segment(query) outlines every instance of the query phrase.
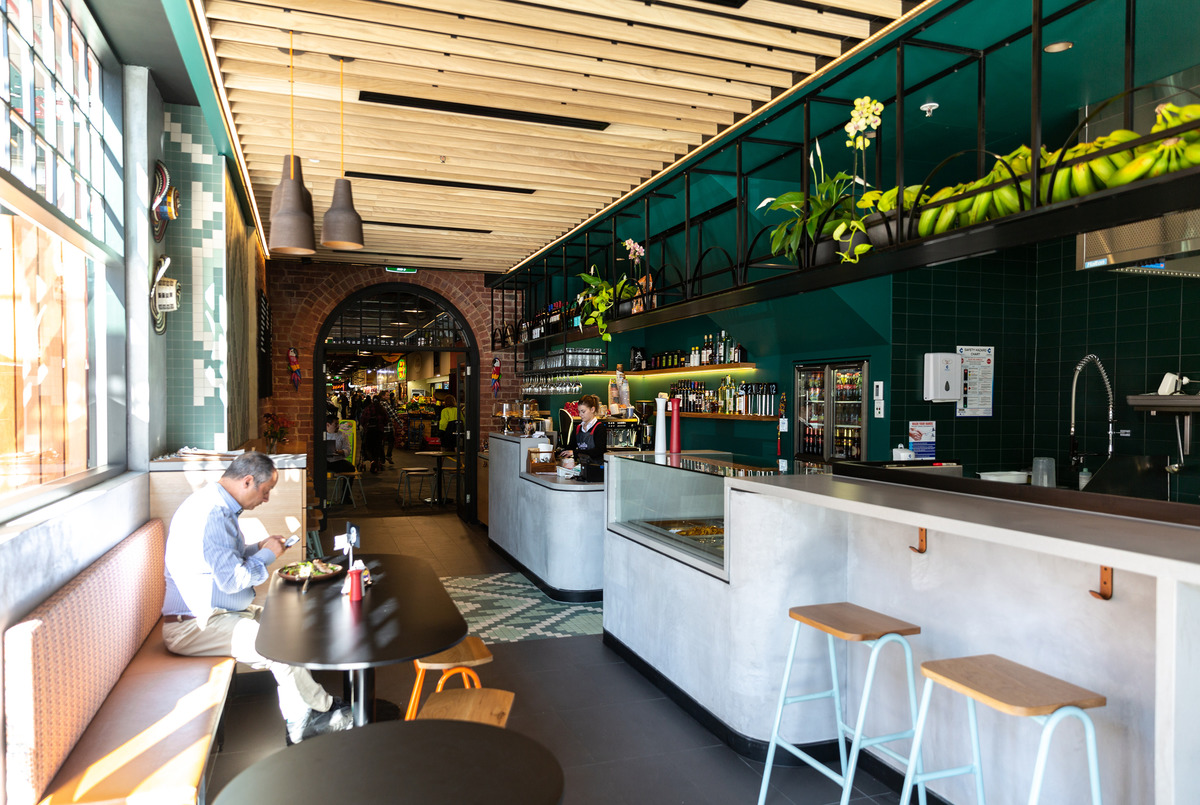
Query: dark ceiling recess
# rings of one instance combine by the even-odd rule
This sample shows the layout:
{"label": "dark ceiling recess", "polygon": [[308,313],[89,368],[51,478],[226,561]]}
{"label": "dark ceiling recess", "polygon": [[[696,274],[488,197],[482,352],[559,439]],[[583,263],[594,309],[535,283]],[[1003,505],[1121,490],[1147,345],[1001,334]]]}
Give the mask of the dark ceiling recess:
{"label": "dark ceiling recess", "polygon": [[473,228],[419,224],[400,222],[372,221],[363,221],[364,226],[382,226],[429,230],[438,231],[446,231],[461,232],[479,234],[492,234],[492,230],[481,229]]}
{"label": "dark ceiling recess", "polygon": [[608,128],[609,122],[554,115],[543,114],[519,110],[492,107],[394,95],[370,91],[360,91],[359,100],[365,102],[501,119],[511,120],[557,126],[602,131]]}
{"label": "dark ceiling recess", "polygon": [[740,9],[748,0],[700,0],[699,1],[714,5],[730,8]]}
{"label": "dark ceiling recess", "polygon": [[535,193],[535,188],[523,188],[446,180],[436,180],[413,177],[355,171],[346,171],[344,175],[348,178],[358,178],[374,180],[398,182],[434,186],[524,194],[531,194]]}

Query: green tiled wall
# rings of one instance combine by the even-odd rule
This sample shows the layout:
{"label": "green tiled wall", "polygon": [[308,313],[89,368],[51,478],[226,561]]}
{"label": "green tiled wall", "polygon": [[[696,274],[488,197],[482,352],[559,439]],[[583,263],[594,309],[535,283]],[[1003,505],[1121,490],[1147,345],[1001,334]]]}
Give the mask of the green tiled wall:
{"label": "green tiled wall", "polygon": [[[1174,417],[1134,411],[1125,400],[1130,395],[1154,392],[1166,371],[1197,377],[1197,385],[1184,388],[1192,393],[1200,392],[1200,332],[1195,327],[1200,304],[1200,279],[1154,277],[1099,271],[1074,271],[1074,240],[1041,245],[1037,258],[1038,288],[1037,361],[1040,375],[1046,378],[1034,404],[1034,443],[1038,455],[1054,455],[1060,468],[1060,482],[1075,480],[1061,469],[1068,460],[1071,384],[1075,366],[1085,354],[1096,353],[1108,372],[1115,399],[1115,452],[1136,455],[1168,454],[1174,462],[1179,456]],[[1107,395],[1095,366],[1084,367],[1077,383],[1076,430],[1083,451],[1102,455],[1086,458],[1086,466],[1095,471],[1107,450]],[[1171,498],[1185,502],[1200,503],[1200,453],[1193,459],[1185,457],[1185,464],[1195,461],[1197,475],[1187,470],[1172,480]],[[1128,429],[1129,436],[1118,435]]]}
{"label": "green tiled wall", "polygon": [[[1030,464],[1033,434],[1027,410],[1034,385],[1030,373],[1035,342],[1033,325],[1036,251],[1030,249],[1015,249],[984,257],[901,273],[893,278],[893,345],[890,425],[892,446],[907,442],[908,421],[931,420],[937,422],[937,457],[962,461],[967,475],[983,470],[1018,468]],[[925,403],[922,392],[923,356],[929,352],[953,352],[960,346],[995,346],[996,366],[992,417],[956,417],[954,403]]]}
{"label": "green tiled wall", "polygon": [[[933,419],[938,425],[937,456],[962,461],[968,476],[980,471],[1029,468],[1034,455],[1056,457],[1060,485],[1078,481],[1069,468],[1070,395],[1075,365],[1090,352],[1098,356],[1108,372],[1115,399],[1115,430],[1129,430],[1130,436],[1115,436],[1115,452],[1126,454],[1165,454],[1179,458],[1173,418],[1133,411],[1125,397],[1155,390],[1164,371],[1196,375],[1200,392],[1200,332],[1193,326],[1200,307],[1200,281],[1075,270],[1073,238],[947,265],[910,271],[893,277],[892,444],[904,441],[909,420]],[[953,350],[957,345],[992,345],[998,349],[994,417],[957,419],[952,403],[924,403],[920,388],[924,352]],[[1084,367],[1077,388],[1076,429],[1082,451],[1101,455],[1087,458],[1086,465],[1095,471],[1107,452],[1107,394],[1095,366]],[[1196,454],[1196,475],[1187,470],[1173,481],[1171,499],[1200,503],[1200,453]]]}
{"label": "green tiled wall", "polygon": [[180,189],[182,210],[178,219],[170,223],[157,251],[173,260],[166,276],[180,280],[181,300],[179,311],[168,314],[167,345],[167,445],[173,449],[186,446],[214,449],[228,449],[226,424],[227,342],[228,311],[225,295],[224,167],[198,107],[165,104],[164,160],[174,185]]}

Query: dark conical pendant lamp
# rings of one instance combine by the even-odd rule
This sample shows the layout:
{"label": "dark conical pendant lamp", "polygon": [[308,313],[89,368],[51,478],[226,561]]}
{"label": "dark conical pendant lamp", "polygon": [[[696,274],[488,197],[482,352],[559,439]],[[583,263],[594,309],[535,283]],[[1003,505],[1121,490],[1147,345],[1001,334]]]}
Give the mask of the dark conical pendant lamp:
{"label": "dark conical pendant lamp", "polygon": [[315,254],[314,221],[311,195],[304,186],[300,159],[295,155],[294,140],[294,86],[291,36],[289,32],[289,84],[291,88],[291,153],[285,158],[281,178],[272,195],[270,217],[271,226],[268,247],[272,254],[305,256]]}
{"label": "dark conical pendant lamp", "polygon": [[364,245],[362,218],[354,208],[350,181],[344,177],[344,136],[343,95],[344,57],[335,56],[339,62],[339,124],[341,135],[340,177],[336,179],[330,208],[324,215],[322,229],[322,246],[336,250],[355,250],[362,249]]}

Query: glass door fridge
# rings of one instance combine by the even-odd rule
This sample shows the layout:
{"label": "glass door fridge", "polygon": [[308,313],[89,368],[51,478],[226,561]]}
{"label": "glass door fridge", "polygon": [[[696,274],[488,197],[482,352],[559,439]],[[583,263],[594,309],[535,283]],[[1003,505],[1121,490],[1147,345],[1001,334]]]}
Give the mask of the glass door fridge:
{"label": "glass door fridge", "polygon": [[795,458],[801,463],[826,464],[838,460],[861,460],[865,458],[867,411],[868,402],[864,390],[868,385],[868,363],[864,360],[842,360],[828,362],[799,364],[796,368],[796,431]]}

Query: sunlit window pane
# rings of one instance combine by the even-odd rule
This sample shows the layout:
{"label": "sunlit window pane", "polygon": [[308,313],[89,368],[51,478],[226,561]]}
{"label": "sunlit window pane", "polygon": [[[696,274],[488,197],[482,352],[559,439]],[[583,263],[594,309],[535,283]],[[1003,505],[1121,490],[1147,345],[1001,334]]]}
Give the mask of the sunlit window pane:
{"label": "sunlit window pane", "polygon": [[54,92],[53,83],[48,71],[40,61],[35,58],[34,63],[34,116],[37,132],[45,138],[52,139],[54,131],[53,122]]}
{"label": "sunlit window pane", "polygon": [[55,162],[56,166],[56,180],[55,185],[57,192],[53,202],[58,209],[68,217],[74,218],[75,212],[75,198],[73,176],[70,165],[62,157],[58,157]]}
{"label": "sunlit window pane", "polygon": [[72,105],[65,88],[60,84],[56,84],[55,101],[54,108],[55,132],[52,143],[57,146],[60,155],[72,163],[74,158],[74,139]]}
{"label": "sunlit window pane", "polygon": [[65,84],[70,81],[69,37],[70,27],[69,18],[60,0],[53,0],[53,38],[54,48],[53,59],[46,57],[47,65],[52,64],[55,73]]}
{"label": "sunlit window pane", "polygon": [[90,149],[92,162],[91,179],[94,188],[103,193],[104,185],[104,150],[99,131],[93,127],[89,127],[91,144]]}
{"label": "sunlit window pane", "polygon": [[8,17],[26,43],[32,43],[33,12],[31,0],[8,0],[6,11]]}
{"label": "sunlit window pane", "polygon": [[50,16],[48,0],[31,0],[32,12],[32,44],[35,52],[45,60],[47,50],[53,47],[53,33],[51,29]]}
{"label": "sunlit window pane", "polygon": [[47,144],[40,138],[34,137],[35,161],[35,178],[34,189],[48,201],[53,204],[54,200],[53,193],[53,157]]}
{"label": "sunlit window pane", "polygon": [[28,45],[16,34],[16,30],[10,25],[8,31],[10,104],[11,108],[27,120],[32,120],[31,97],[29,90],[33,83],[32,68],[32,61]]}
{"label": "sunlit window pane", "polygon": [[31,128],[16,114],[15,110],[10,112],[10,138],[11,172],[23,183],[30,188],[34,187],[34,158],[33,137]]}
{"label": "sunlit window pane", "polygon": [[87,432],[88,420],[88,266],[84,255],[20,217],[6,213],[0,215],[0,493],[30,487],[85,471],[89,465]]}

